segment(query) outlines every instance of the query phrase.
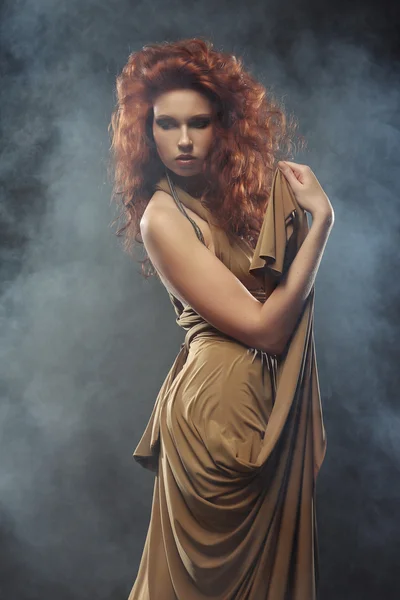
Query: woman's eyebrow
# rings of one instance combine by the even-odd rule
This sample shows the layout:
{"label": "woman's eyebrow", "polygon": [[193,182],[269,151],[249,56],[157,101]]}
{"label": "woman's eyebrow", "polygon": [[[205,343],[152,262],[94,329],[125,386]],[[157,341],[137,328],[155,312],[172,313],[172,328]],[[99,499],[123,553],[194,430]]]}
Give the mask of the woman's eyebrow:
{"label": "woman's eyebrow", "polygon": [[[188,120],[191,120],[197,118],[202,118],[206,117],[208,118],[212,116],[210,113],[205,113],[203,114],[199,114],[191,116]],[[174,117],[167,115],[162,114],[157,116],[156,119],[167,118],[174,120],[176,120]]]}

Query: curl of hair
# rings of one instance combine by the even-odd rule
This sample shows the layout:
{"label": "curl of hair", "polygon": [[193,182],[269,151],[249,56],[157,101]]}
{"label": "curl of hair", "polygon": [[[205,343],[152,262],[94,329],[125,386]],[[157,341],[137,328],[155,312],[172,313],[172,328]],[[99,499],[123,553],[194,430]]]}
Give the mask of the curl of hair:
{"label": "curl of hair", "polygon": [[[130,253],[135,242],[144,245],[140,234],[140,220],[148,202],[154,192],[154,185],[165,173],[165,167],[158,156],[152,132],[153,104],[158,94],[174,89],[185,88],[198,90],[211,100],[217,111],[215,140],[203,165],[203,172],[208,185],[200,200],[212,213],[219,226],[224,229],[229,237],[241,236],[254,250],[261,227],[271,189],[273,174],[279,160],[292,159],[297,141],[304,145],[304,138],[296,135],[297,123],[293,116],[288,118],[281,103],[272,96],[243,66],[242,60],[233,55],[214,50],[212,42],[198,38],[192,38],[178,41],[146,45],[139,51],[131,54],[116,81],[117,102],[109,126],[111,137],[111,155],[110,168],[114,179],[112,197],[121,208],[119,216],[112,224],[123,218],[123,224],[116,232],[116,236],[124,236],[124,250]],[[144,261],[140,261],[142,274],[146,277],[157,274],[147,255]]]}

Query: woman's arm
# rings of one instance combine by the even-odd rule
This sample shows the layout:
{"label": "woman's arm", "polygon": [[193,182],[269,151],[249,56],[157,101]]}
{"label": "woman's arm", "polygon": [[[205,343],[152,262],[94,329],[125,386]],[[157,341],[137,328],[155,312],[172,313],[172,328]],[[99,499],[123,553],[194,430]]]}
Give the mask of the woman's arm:
{"label": "woman's arm", "polygon": [[334,222],[334,211],[328,197],[321,186],[317,178],[309,166],[288,161],[280,161],[278,165],[301,208],[310,212],[313,218],[312,226],[296,255],[288,271],[278,286],[269,297],[262,309],[262,321],[269,336],[272,330],[275,334],[272,342],[280,354],[283,351],[291,335],[308,296],[314,283],[326,243]]}

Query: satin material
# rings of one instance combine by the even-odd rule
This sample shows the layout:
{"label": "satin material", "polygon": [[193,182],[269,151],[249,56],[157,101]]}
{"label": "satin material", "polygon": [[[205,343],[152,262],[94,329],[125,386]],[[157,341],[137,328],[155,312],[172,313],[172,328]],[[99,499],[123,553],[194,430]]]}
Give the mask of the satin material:
{"label": "satin material", "polygon": [[[170,294],[179,325],[186,330],[185,340],[160,390],[147,426],[133,454],[135,460],[156,474],[150,523],[137,577],[127,600],[317,600],[318,547],[315,494],[316,479],[326,452],[326,440],[321,404],[313,334],[314,292],[313,287],[284,354],[276,357],[250,347],[220,332]],[[175,186],[181,202],[209,223],[217,256],[260,302],[265,302],[291,263],[308,232],[307,216],[297,202],[284,176],[277,170],[255,251],[243,240],[230,241],[224,231],[215,224],[209,210],[179,187]],[[167,179],[163,178],[155,187],[172,194]]]}

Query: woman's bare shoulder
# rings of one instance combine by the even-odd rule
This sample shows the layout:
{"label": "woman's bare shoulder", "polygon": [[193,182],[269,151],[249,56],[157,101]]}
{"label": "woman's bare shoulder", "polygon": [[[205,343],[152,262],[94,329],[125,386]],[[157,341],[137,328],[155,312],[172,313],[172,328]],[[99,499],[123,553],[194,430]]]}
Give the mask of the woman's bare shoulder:
{"label": "woman's bare shoulder", "polygon": [[[158,210],[159,207],[169,207],[179,211],[179,210],[172,196],[162,190],[157,190],[150,199],[144,212],[142,219],[150,217],[151,213]],[[203,235],[207,248],[215,254],[215,250],[210,227],[207,221],[202,218],[196,213],[186,206],[184,206],[186,212],[192,220],[194,220],[199,227]]]}

